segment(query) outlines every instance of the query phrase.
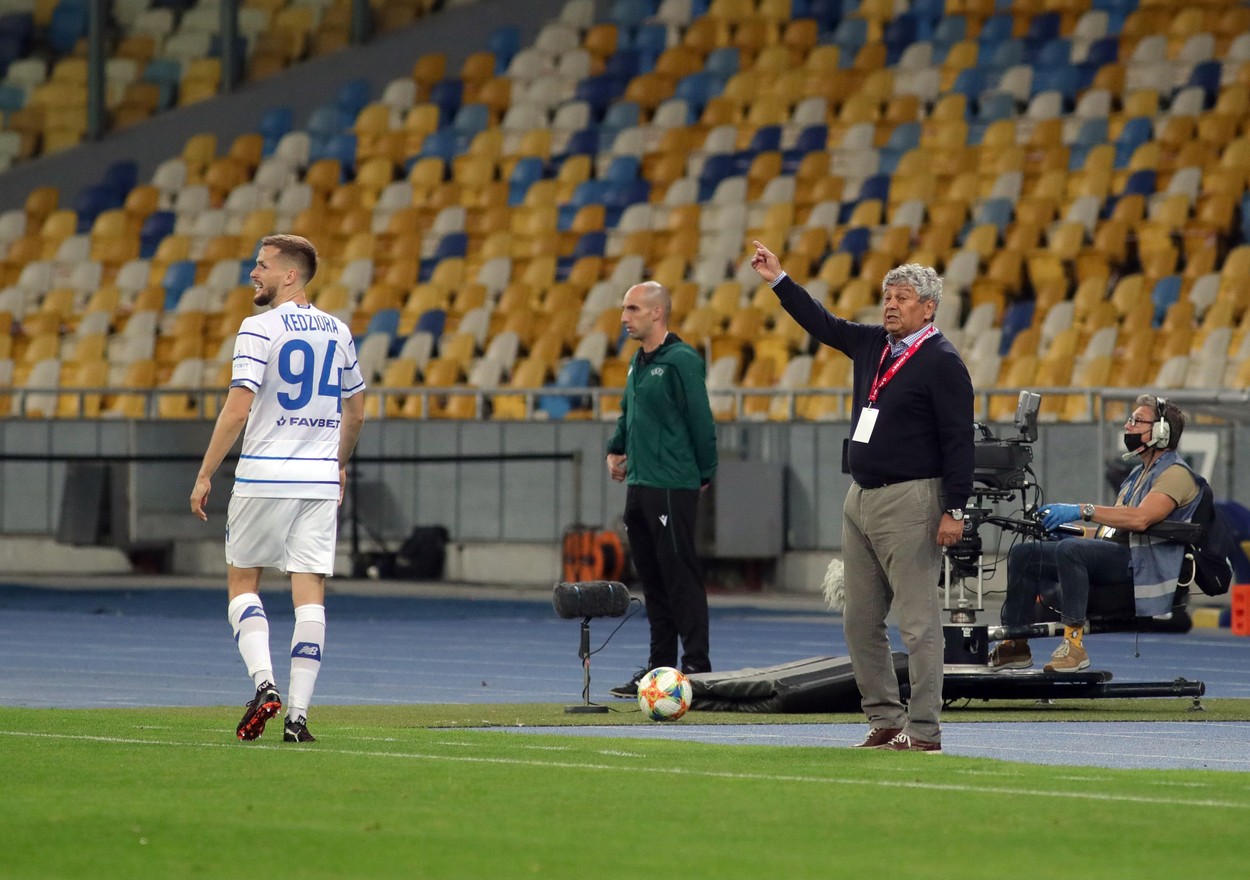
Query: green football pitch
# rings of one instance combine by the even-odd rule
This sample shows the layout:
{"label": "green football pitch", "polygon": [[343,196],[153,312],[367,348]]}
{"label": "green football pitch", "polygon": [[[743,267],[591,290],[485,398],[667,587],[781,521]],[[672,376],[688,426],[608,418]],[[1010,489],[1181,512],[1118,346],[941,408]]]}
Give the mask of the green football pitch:
{"label": "green football pitch", "polygon": [[[1060,768],[972,758],[805,747],[768,747],[504,732],[489,726],[528,726],[545,716],[561,724],[559,706],[369,707],[318,707],[315,745],[283,744],[277,723],[255,744],[233,740],[236,709],[61,710],[0,708],[0,753],[4,758],[0,821],[0,876],[7,878],[214,878],[264,876],[299,878],[847,878],[1230,878],[1246,876],[1250,778],[1238,773]],[[632,724],[637,717],[617,713],[609,721]]]}

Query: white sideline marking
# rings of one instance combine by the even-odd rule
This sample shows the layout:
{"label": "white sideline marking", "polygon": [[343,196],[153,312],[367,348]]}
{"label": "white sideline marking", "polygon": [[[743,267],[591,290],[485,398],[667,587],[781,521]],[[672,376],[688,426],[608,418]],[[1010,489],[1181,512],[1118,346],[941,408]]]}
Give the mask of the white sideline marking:
{"label": "white sideline marking", "polygon": [[[835,778],[719,771],[697,771],[679,768],[642,766],[624,767],[619,764],[609,764],[432,754],[416,752],[391,752],[327,748],[319,746],[309,749],[296,749],[274,745],[252,744],[246,748],[312,755],[341,755],[357,757],[369,757],[582,770],[642,772],[733,780],[838,785],[851,785],[981,794],[1019,795],[1118,803],[1137,803],[1173,806],[1201,806],[1245,810],[1250,810],[1250,804],[1209,799],[1182,799],[1110,794],[1068,788],[1057,790],[1025,790],[1015,787],[992,787],[897,780]],[[167,741],[79,734],[59,734],[24,731],[0,730],[0,735],[126,745],[164,746],[180,748],[239,748],[238,743]],[[932,759],[940,763],[941,757]]]}

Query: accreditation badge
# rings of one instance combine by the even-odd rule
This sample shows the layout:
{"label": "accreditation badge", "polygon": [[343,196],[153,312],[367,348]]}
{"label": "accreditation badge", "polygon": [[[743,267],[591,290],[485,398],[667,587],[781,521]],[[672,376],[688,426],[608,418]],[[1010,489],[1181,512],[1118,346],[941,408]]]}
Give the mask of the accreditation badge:
{"label": "accreditation badge", "polygon": [[862,410],[854,432],[852,438],[853,442],[869,443],[879,411],[870,407],[866,407]]}

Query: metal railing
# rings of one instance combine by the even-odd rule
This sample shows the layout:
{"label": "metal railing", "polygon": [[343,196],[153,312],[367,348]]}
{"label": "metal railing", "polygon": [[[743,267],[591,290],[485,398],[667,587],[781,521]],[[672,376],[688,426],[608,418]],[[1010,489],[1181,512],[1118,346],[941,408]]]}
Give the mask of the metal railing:
{"label": "metal railing", "polygon": [[[542,405],[542,398],[570,399],[570,418],[610,419],[618,417],[621,388],[588,387],[582,388],[548,387],[529,389],[502,387],[372,387],[366,392],[377,401],[369,407],[369,418],[419,418],[464,419],[507,418],[524,420],[554,417]],[[214,419],[226,396],[227,390],[195,388],[119,389],[115,387],[26,387],[0,389],[0,417],[33,418]],[[713,411],[718,420],[783,421],[850,421],[853,392],[848,388],[759,389],[735,388],[708,389]],[[1126,404],[1142,393],[1160,393],[1160,389],[1028,387],[1043,396],[1043,421],[1099,422],[1108,418],[1107,407]],[[1180,389],[1161,392],[1194,411],[1233,421],[1250,421],[1250,392],[1245,389]],[[1010,421],[1021,388],[995,388],[975,391],[974,419],[981,422]],[[1062,403],[1063,413],[1056,413],[1056,398]],[[471,401],[450,407],[448,400]],[[501,407],[496,399],[510,401]]]}

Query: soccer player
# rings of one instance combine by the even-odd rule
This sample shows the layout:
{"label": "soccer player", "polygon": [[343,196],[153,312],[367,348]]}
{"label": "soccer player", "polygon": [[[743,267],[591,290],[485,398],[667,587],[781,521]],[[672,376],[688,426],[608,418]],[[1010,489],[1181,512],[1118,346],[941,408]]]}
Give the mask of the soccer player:
{"label": "soccer player", "polygon": [[190,496],[191,511],[204,522],[211,478],[241,433],[245,431],[225,528],[229,619],[239,651],[257,690],[236,730],[239,740],[260,738],[266,723],[283,708],[271,661],[268,623],[259,594],[261,573],[268,566],[290,574],[295,618],[284,742],[315,742],[307,726],[307,713],[320,667],[325,637],[324,578],[333,574],[338,517],[349,460],[364,422],[364,386],[350,330],[342,321],[311,306],[304,291],[317,269],[317,251],[308,240],[291,234],[264,237],[250,278],[255,288],[254,302],[270,311],[244,319],[237,334],[231,383]]}

